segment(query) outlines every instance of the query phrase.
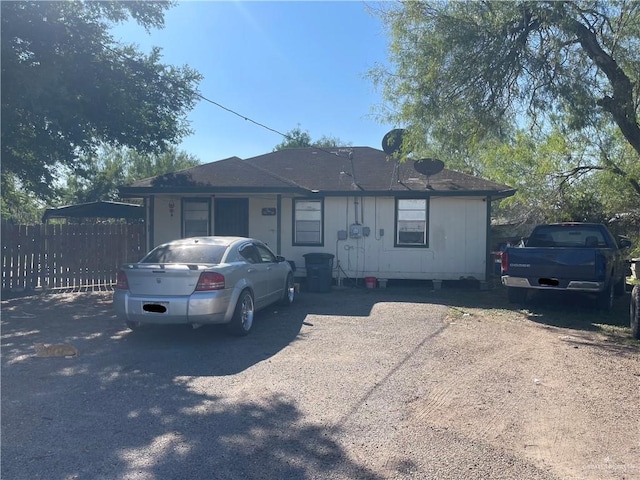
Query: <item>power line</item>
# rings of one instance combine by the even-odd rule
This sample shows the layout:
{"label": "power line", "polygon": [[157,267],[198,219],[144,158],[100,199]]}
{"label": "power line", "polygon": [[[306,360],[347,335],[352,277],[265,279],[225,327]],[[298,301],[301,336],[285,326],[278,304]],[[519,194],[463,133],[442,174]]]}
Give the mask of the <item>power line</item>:
{"label": "power line", "polygon": [[[215,101],[210,99],[195,91],[195,96],[228,112],[256,125],[279,135],[289,140],[295,140],[295,138],[291,136],[248,117]],[[140,65],[141,61],[126,54],[122,51],[111,47],[101,42],[96,42],[107,50],[118,56],[135,64]],[[312,145],[312,147],[329,154],[340,156],[340,152],[334,152],[327,150],[322,147]],[[351,154],[347,154],[347,158],[351,159]]]}
{"label": "power line", "polygon": [[207,98],[197,92],[196,95],[203,100],[212,104],[243,119],[252,123],[282,136],[289,139],[293,139],[292,137],[277,130],[258,122],[235,111],[220,104],[219,103]]}
{"label": "power line", "polygon": [[[212,104],[224,110],[237,116],[258,126],[266,129],[282,136],[287,139],[292,140],[296,139],[287,134],[281,132],[275,129],[254,120],[231,109],[200,94],[201,93],[196,93],[196,96],[207,102]],[[333,155],[340,156],[340,152],[333,152],[317,146],[311,146],[316,149]]]}

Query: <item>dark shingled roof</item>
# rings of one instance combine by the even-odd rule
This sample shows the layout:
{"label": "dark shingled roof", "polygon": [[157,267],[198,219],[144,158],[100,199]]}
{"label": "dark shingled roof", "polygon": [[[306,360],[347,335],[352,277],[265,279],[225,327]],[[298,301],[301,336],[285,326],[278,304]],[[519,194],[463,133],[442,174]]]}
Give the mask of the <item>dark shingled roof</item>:
{"label": "dark shingled roof", "polygon": [[230,192],[241,193],[270,192],[308,194],[312,192],[328,195],[351,194],[358,192],[364,195],[407,192],[426,192],[445,195],[466,194],[490,195],[495,198],[510,196],[515,192],[511,187],[444,168],[441,172],[428,178],[414,169],[414,161],[399,163],[389,157],[383,151],[368,147],[322,148],[310,147],[281,150],[243,160],[235,157],[198,166],[178,172],[142,180],[120,189],[122,195],[130,196],[163,193],[209,193]]}
{"label": "dark shingled roof", "polygon": [[46,209],[43,215],[43,223],[49,219],[54,218],[112,218],[135,219],[137,220],[144,219],[145,213],[144,208],[140,205],[108,201],[98,201],[94,202],[70,205],[56,208],[50,208]]}

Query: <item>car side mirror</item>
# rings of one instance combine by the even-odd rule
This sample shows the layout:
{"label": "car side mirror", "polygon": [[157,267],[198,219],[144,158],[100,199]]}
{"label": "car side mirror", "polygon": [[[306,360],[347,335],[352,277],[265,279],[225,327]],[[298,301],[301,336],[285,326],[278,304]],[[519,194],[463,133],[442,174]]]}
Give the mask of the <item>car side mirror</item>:
{"label": "car side mirror", "polygon": [[633,244],[629,238],[623,236],[619,236],[618,239],[618,243],[620,248],[622,249],[626,249],[631,248]]}

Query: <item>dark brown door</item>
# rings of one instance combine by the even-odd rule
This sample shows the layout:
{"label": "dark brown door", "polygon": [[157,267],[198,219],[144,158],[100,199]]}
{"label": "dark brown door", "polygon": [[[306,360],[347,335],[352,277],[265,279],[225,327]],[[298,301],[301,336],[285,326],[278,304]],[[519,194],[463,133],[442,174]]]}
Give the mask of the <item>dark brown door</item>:
{"label": "dark brown door", "polygon": [[214,230],[213,234],[219,236],[238,236],[247,237],[249,233],[249,207],[247,198],[214,198]]}

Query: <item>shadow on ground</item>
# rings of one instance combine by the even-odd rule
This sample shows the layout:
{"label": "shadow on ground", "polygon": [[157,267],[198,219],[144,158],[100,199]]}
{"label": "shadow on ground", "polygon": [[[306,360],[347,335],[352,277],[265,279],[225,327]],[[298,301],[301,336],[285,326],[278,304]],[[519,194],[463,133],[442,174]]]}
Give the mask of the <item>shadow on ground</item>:
{"label": "shadow on ground", "polygon": [[[471,283],[446,284],[438,291],[427,283],[398,284],[382,289],[334,287],[330,293],[302,293],[291,307],[270,308],[257,314],[254,330],[247,338],[230,337],[222,327],[205,327],[195,330],[188,327],[163,326],[130,333],[113,314],[110,292],[27,296],[2,301],[2,458],[3,478],[22,479],[47,478],[280,478],[284,479],[333,478],[377,479],[376,475],[349,457],[336,440],[336,431],[305,423],[298,400],[266,391],[261,401],[230,402],[225,388],[234,388],[237,375],[267,360],[305,336],[303,326],[311,328],[314,314],[366,318],[378,302],[398,302],[400,315],[402,303],[442,304],[462,310],[472,308],[518,312],[533,321],[557,327],[587,330],[603,329],[602,325],[619,328],[625,325],[628,296],[617,299],[613,312],[601,313],[582,297],[571,299],[533,296],[527,306],[510,305],[501,286],[483,292]],[[35,358],[32,344],[37,343],[72,343],[81,353],[75,358]]]}
{"label": "shadow on ground", "polygon": [[[223,386],[234,387],[235,375],[271,357],[297,339],[306,316],[304,297],[284,315],[282,309],[271,309],[258,313],[254,331],[246,338],[229,337],[223,328],[205,327],[195,330],[184,327],[159,327],[132,333],[113,315],[110,294],[63,294],[16,298],[2,302],[2,478],[23,479],[46,478],[205,478],[227,479],[246,478],[379,478],[349,458],[333,436],[337,433],[305,422],[295,398],[267,392],[260,401],[231,401]],[[33,343],[72,343],[81,353],[75,358],[36,358]],[[317,305],[310,296],[309,309]]]}

